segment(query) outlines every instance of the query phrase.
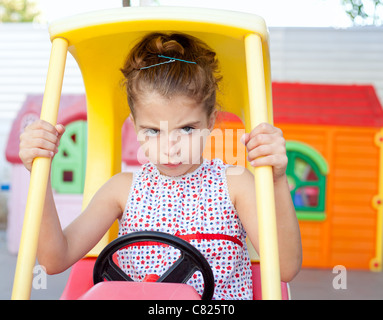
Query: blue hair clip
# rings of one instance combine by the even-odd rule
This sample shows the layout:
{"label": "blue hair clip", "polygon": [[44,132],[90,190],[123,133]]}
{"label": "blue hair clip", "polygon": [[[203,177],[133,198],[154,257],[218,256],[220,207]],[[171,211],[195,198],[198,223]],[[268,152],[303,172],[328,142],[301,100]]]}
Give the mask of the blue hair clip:
{"label": "blue hair clip", "polygon": [[179,61],[187,63],[196,64],[196,62],[189,61],[175,58],[165,56],[161,55],[158,55],[158,57],[168,59],[170,60],[163,62],[140,68],[140,70],[146,69],[160,65],[168,63],[173,63],[171,62]]}

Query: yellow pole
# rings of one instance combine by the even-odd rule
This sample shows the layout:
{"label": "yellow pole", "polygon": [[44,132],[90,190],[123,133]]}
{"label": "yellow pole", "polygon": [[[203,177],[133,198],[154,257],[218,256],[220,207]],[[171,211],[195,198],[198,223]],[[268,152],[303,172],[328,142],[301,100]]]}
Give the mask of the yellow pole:
{"label": "yellow pole", "polygon": [[[262,299],[268,300],[275,299],[281,299],[281,288],[278,247],[276,221],[272,167],[270,166],[254,168],[258,219],[259,229],[259,249],[261,273],[262,295]],[[263,60],[263,54],[261,38],[255,34],[248,34],[245,38],[246,59],[249,93],[249,117],[252,128],[263,122],[269,122],[266,91],[265,76],[265,72]]]}
{"label": "yellow pole", "polygon": [[379,160],[378,185],[378,194],[374,196],[372,202],[374,207],[377,211],[377,226],[376,247],[376,251],[375,256],[370,262],[370,270],[378,272],[382,270],[383,244],[383,128],[375,134],[375,143],[379,149]]}
{"label": "yellow pole", "polygon": [[[18,255],[13,287],[12,298],[18,300],[30,298],[33,276],[33,268],[36,260],[36,256],[40,226],[45,198],[48,179],[49,178],[50,164],[51,159],[47,158],[35,158],[31,172],[29,189],[24,218],[22,233]],[[60,38],[55,38],[52,43],[51,55],[48,69],[47,78],[41,112],[41,119],[46,121],[54,125],[56,124],[63,80],[68,44],[67,40]]]}

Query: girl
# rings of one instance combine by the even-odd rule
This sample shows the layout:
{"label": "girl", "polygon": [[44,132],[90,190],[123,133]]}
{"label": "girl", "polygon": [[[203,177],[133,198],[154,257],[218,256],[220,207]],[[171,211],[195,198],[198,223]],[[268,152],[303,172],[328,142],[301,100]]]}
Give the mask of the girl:
{"label": "girl", "polygon": [[[119,221],[119,235],[145,230],[161,231],[182,237],[197,247],[209,262],[215,275],[215,288],[214,299],[252,299],[250,262],[245,239],[247,234],[256,251],[258,248],[258,234],[254,179],[250,171],[226,165],[219,159],[208,161],[202,158],[206,136],[213,128],[217,112],[216,105],[216,93],[219,81],[217,60],[214,52],[205,44],[196,38],[183,34],[151,33],[143,38],[131,51],[122,70],[125,77],[131,117],[143,149],[149,161],[135,174],[125,172],[115,175],[98,191],[82,214],[62,232],[53,198],[51,186],[48,185],[38,246],[38,260],[50,274],[62,272],[82,257],[99,241],[115,220]],[[289,190],[286,174],[287,161],[284,138],[280,130],[268,124],[261,124],[241,138],[248,151],[248,159],[253,167],[268,165],[273,167],[281,275],[282,281],[291,281],[300,269],[302,258],[299,228]],[[135,280],[141,280],[149,274],[161,275],[178,256],[173,248],[151,245],[140,245],[121,250],[119,254],[120,267]],[[26,128],[20,139],[20,156],[26,168],[30,171],[34,157],[53,157],[57,152],[60,139],[66,129],[61,125],[53,126],[43,121],[37,121]],[[196,274],[188,281],[200,294],[203,290],[200,275]]]}

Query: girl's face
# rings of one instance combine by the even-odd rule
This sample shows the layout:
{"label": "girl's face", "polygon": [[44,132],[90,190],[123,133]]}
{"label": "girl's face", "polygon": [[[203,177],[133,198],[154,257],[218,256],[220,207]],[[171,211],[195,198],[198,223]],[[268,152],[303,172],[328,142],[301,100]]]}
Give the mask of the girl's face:
{"label": "girl's face", "polygon": [[202,163],[202,155],[207,137],[213,128],[216,114],[215,111],[209,118],[201,105],[196,103],[193,99],[183,96],[175,96],[170,98],[166,98],[153,91],[140,97],[140,101],[135,102],[135,115],[133,121],[138,139],[140,142],[142,150],[150,161],[155,164],[162,174],[170,176],[179,176],[193,171]]}

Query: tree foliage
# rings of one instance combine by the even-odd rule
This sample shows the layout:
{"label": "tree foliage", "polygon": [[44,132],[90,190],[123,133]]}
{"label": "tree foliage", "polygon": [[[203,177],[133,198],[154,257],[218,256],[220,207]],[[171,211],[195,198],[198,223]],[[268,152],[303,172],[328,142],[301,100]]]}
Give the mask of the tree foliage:
{"label": "tree foliage", "polygon": [[383,0],[341,0],[346,12],[352,21],[354,25],[383,25]]}
{"label": "tree foliage", "polygon": [[31,1],[25,0],[0,0],[0,22],[33,22],[34,20],[40,13],[36,8],[36,4]]}

